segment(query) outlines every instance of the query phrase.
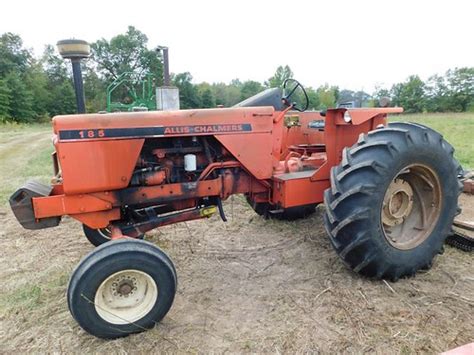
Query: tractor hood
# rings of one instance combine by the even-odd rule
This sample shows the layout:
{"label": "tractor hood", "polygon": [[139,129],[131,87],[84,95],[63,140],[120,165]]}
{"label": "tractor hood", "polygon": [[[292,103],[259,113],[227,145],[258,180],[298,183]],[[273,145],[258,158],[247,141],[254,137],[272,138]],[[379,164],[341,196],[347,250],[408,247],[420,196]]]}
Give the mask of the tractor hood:
{"label": "tractor hood", "polygon": [[100,114],[88,114],[57,116],[53,118],[53,128],[58,140],[64,142],[69,141],[140,138],[180,135],[197,135],[239,133],[266,131],[271,131],[273,119],[276,114],[275,108],[268,107],[244,107],[167,111],[135,112]]}

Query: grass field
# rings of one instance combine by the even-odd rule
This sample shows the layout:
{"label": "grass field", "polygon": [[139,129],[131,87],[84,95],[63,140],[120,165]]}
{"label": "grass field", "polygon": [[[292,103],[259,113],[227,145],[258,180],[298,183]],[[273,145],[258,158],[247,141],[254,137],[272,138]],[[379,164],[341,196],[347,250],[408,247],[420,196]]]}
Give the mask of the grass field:
{"label": "grass field", "polygon": [[45,183],[51,178],[52,172],[52,161],[50,155],[53,149],[51,141],[51,126],[47,124],[40,125],[0,125],[0,199],[2,206],[14,190],[23,184],[27,178],[35,179]]}
{"label": "grass field", "polygon": [[[47,183],[51,176],[51,129],[49,125],[16,126],[6,125],[0,127],[0,273],[3,286],[0,295],[0,353],[76,353],[146,353],[150,352],[183,353],[261,353],[266,352],[289,353],[437,353],[473,341],[474,280],[472,276],[472,255],[447,246],[445,254],[436,258],[432,269],[420,272],[416,276],[393,283],[368,280],[349,271],[340,261],[330,244],[323,227],[323,206],[310,218],[294,222],[268,221],[256,215],[239,195],[224,204],[229,220],[228,224],[221,222],[217,216],[205,221],[193,221],[169,226],[147,233],[146,238],[164,249],[174,261],[178,272],[179,284],[177,295],[171,312],[151,331],[112,341],[97,339],[84,332],[70,316],[65,296],[69,276],[81,258],[93,249],[83,235],[80,224],[66,217],[57,228],[34,231],[21,229],[7,205],[8,196],[30,177]],[[408,115],[395,118],[426,124],[441,132],[456,148],[456,155],[466,167],[474,168],[472,136],[474,114]]]}
{"label": "grass field", "polygon": [[455,156],[460,162],[464,169],[470,170],[474,169],[474,113],[441,113],[439,114],[405,114],[391,117],[390,121],[408,121],[422,124],[430,127],[441,133],[445,138],[449,142],[455,147]]}

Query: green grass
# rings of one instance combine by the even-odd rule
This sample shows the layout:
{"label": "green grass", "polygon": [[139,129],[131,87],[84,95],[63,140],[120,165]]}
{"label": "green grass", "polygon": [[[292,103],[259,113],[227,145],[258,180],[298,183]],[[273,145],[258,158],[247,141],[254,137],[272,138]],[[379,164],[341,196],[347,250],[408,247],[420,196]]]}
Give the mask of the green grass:
{"label": "green grass", "polygon": [[455,156],[459,161],[464,169],[470,170],[474,168],[474,113],[451,113],[435,114],[409,114],[395,115],[390,117],[390,121],[406,121],[418,123],[428,126],[441,133],[444,137],[455,149]]}
{"label": "green grass", "polygon": [[50,123],[32,124],[3,123],[5,124],[0,124],[0,145],[4,139],[20,134],[24,134],[36,132],[52,131],[52,127]]}
{"label": "green grass", "polygon": [[32,157],[28,159],[23,176],[35,176],[41,179],[45,179],[49,180],[53,172],[53,167],[51,154],[53,150],[52,145],[43,148],[35,152]]}
{"label": "green grass", "polygon": [[0,312],[3,313],[7,310],[18,309],[22,309],[31,310],[39,306],[40,304],[42,293],[42,289],[37,285],[26,285],[17,289],[13,292],[9,294],[3,294],[0,298]]}
{"label": "green grass", "polygon": [[34,179],[46,183],[50,180],[53,171],[52,162],[50,155],[53,150],[53,146],[51,142],[51,127],[49,124],[31,125],[22,125],[6,124],[0,126],[0,205],[4,205],[10,195],[28,179]]}
{"label": "green grass", "polygon": [[69,271],[61,271],[48,276],[48,278],[32,283],[24,284],[12,290],[0,294],[0,318],[7,313],[22,311],[32,311],[42,306],[53,298],[62,298],[66,286],[69,278]]}

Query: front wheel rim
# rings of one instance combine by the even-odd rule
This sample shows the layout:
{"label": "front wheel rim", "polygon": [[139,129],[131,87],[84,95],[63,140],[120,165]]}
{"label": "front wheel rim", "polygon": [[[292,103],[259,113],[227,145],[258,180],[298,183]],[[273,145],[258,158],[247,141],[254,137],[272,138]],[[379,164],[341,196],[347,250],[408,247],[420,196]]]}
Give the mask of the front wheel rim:
{"label": "front wheel rim", "polygon": [[111,239],[111,232],[109,228],[107,227],[108,228],[103,228],[97,229],[97,231],[102,238],[109,240]]}
{"label": "front wheel rim", "polygon": [[142,271],[134,269],[129,269],[116,272],[105,279],[98,288],[95,295],[94,305],[97,313],[101,318],[109,323],[119,325],[127,324],[135,322],[146,316],[153,309],[158,297],[158,288],[156,283],[150,275]]}
{"label": "front wheel rim", "polygon": [[428,239],[435,227],[439,219],[441,212],[442,200],[441,185],[437,174],[430,168],[425,165],[419,164],[413,164],[406,167],[399,172],[392,181],[386,191],[382,205],[381,214],[382,227],[384,235],[387,241],[394,247],[401,250],[409,250],[415,248]]}

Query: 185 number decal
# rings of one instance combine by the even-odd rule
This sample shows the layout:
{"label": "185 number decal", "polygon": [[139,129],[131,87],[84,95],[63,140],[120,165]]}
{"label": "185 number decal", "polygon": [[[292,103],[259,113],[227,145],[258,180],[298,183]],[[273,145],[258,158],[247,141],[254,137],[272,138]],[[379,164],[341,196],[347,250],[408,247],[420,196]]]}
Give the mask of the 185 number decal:
{"label": "185 number decal", "polygon": [[99,129],[97,130],[83,130],[78,133],[81,139],[86,138],[103,138],[105,135],[105,133],[103,129]]}

